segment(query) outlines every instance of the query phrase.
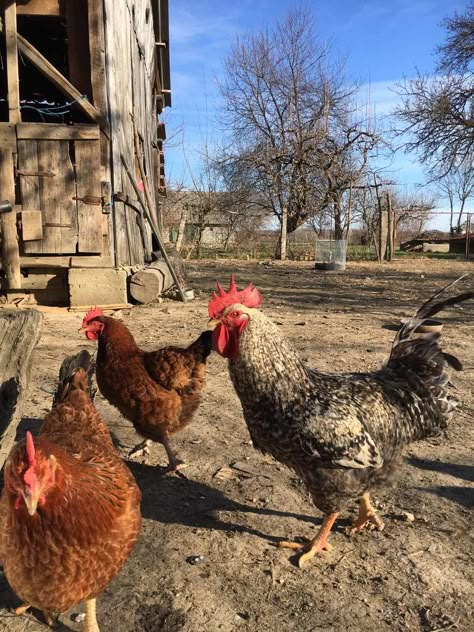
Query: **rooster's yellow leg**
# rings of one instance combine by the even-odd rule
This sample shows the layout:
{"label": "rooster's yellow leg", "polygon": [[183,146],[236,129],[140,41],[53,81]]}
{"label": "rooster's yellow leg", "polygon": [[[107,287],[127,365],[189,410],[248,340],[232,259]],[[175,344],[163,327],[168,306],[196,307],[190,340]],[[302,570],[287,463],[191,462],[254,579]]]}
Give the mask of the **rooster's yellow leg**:
{"label": "rooster's yellow leg", "polygon": [[324,549],[329,550],[332,548],[327,539],[339,512],[335,512],[325,516],[324,520],[315,538],[311,539],[305,538],[306,542],[302,544],[300,543],[283,541],[278,543],[279,547],[302,551],[302,555],[298,558],[298,566],[301,568],[306,562],[310,560],[318,553]]}
{"label": "rooster's yellow leg", "polygon": [[369,528],[375,528],[382,531],[385,526],[383,521],[376,513],[375,509],[370,501],[369,493],[365,493],[360,499],[359,514],[357,519],[350,530],[349,534],[352,535],[360,531],[366,527]]}
{"label": "rooster's yellow leg", "polygon": [[15,615],[21,616],[22,615],[30,608],[31,608],[31,604],[23,603],[25,604],[23,604],[15,609],[14,611]]}
{"label": "rooster's yellow leg", "polygon": [[83,632],[100,632],[96,616],[96,599],[91,599],[86,601],[86,616],[83,629]]}

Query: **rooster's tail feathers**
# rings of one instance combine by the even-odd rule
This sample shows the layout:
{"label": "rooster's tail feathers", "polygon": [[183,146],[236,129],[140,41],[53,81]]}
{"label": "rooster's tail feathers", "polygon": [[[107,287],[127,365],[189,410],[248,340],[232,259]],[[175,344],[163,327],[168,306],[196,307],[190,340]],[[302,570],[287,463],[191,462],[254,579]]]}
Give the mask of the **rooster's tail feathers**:
{"label": "rooster's tail feathers", "polygon": [[95,368],[95,363],[90,354],[87,350],[82,350],[74,356],[69,356],[64,359],[60,368],[58,382],[54,396],[53,407],[65,399],[70,389],[71,384],[88,392],[90,398],[93,400],[97,389],[93,386],[93,376]]}
{"label": "rooster's tail feathers", "polygon": [[438,343],[442,334],[438,332],[422,333],[418,329],[426,319],[431,317],[450,306],[459,304],[474,298],[474,292],[467,292],[438,302],[434,300],[468,275],[464,275],[440,290],[419,308],[415,315],[404,323],[395,337],[387,367],[411,378],[421,386],[429,390],[442,413],[448,415],[459,403],[453,396],[448,393],[449,383],[449,366],[457,371],[462,370],[462,364],[456,357],[443,351]]}

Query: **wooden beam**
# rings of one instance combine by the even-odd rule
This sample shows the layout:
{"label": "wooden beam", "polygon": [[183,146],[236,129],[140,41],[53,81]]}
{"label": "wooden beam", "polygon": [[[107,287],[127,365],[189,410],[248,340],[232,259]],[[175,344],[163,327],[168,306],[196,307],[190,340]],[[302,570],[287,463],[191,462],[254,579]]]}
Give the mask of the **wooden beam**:
{"label": "wooden beam", "polygon": [[60,0],[30,0],[25,4],[18,3],[17,8],[17,15],[29,15],[52,16],[61,16],[60,5]]}
{"label": "wooden beam", "polygon": [[4,148],[4,149],[8,147],[14,154],[16,151],[16,136],[15,125],[10,123],[0,123],[0,146]]}
{"label": "wooden beam", "polygon": [[21,35],[17,33],[18,44],[18,48],[23,55],[43,74],[65,95],[74,102],[75,106],[81,109],[88,118],[97,123],[103,123],[100,112],[69,82],[36,48]]}
{"label": "wooden beam", "polygon": [[20,99],[18,64],[18,54],[16,16],[16,1],[9,4],[5,4],[5,11],[4,15],[5,19],[6,57],[7,73],[9,122],[14,123],[21,122]]}
{"label": "wooden beam", "polygon": [[89,39],[90,62],[92,93],[94,106],[105,116],[107,109],[106,74],[104,16],[103,7],[103,0],[88,0],[88,17]]}
{"label": "wooden beam", "polygon": [[[0,225],[2,237],[2,264],[8,283],[9,289],[21,289],[21,284],[20,261],[18,239],[16,220],[16,213],[12,211],[8,213],[4,213],[0,215]],[[14,169],[13,157],[11,148],[0,146],[0,200],[9,200],[15,206],[15,192]]]}
{"label": "wooden beam", "polygon": [[[52,123],[20,123],[16,129],[16,135],[19,140],[100,140],[100,127],[96,125],[83,124],[65,125],[60,125]],[[2,135],[0,126],[0,139]]]}

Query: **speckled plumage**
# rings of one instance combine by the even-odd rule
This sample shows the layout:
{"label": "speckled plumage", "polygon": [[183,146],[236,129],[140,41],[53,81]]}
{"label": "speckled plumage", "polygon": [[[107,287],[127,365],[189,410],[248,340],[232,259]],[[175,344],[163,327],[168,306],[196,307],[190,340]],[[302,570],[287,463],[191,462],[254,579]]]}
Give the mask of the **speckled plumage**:
{"label": "speckled plumage", "polygon": [[141,494],[130,472],[116,452],[106,425],[97,412],[86,391],[86,374],[80,369],[73,374],[63,375],[64,381],[58,390],[55,406],[45,420],[35,443],[37,461],[43,463],[53,455],[56,461],[55,482],[46,492],[44,505],[38,507],[34,515],[29,515],[25,505],[15,506],[16,496],[8,483],[9,477],[18,477],[26,458],[24,441],[19,442],[11,452],[5,467],[5,484],[0,502],[0,559],[9,583],[22,600],[46,612],[59,613],[84,600],[93,599],[104,590],[123,565],[135,544],[141,525],[140,506]]}
{"label": "speckled plumage", "polygon": [[229,361],[230,376],[242,405],[244,415],[254,446],[293,469],[305,483],[317,507],[326,514],[340,511],[353,497],[359,497],[384,481],[397,462],[404,447],[412,441],[435,435],[444,429],[457,403],[449,394],[448,364],[459,370],[461,364],[453,357],[443,353],[438,344],[439,334],[418,334],[414,332],[423,319],[440,311],[445,305],[473,298],[471,293],[434,305],[431,298],[402,329],[397,336],[389,359],[385,366],[376,372],[336,375],[325,374],[307,367],[289,343],[281,337],[279,330],[262,312],[237,304],[227,307],[223,314],[243,312],[248,315],[248,323],[239,336],[239,354]]}

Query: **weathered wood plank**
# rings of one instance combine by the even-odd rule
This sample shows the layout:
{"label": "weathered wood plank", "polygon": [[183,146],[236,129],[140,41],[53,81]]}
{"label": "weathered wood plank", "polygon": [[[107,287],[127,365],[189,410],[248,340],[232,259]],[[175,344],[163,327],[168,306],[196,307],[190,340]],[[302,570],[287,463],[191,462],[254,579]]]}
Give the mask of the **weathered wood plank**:
{"label": "weathered wood plank", "polygon": [[75,199],[77,193],[74,168],[72,164],[69,152],[69,143],[66,141],[58,141],[60,160],[60,178],[58,178],[58,185],[60,202],[61,244],[61,254],[75,254],[78,241],[77,205]]}
{"label": "weathered wood plank", "polygon": [[25,210],[21,212],[22,237],[23,241],[41,240],[43,235],[42,224],[42,214],[40,210]]}
{"label": "weathered wood plank", "polygon": [[14,443],[17,427],[21,419],[21,404],[27,393],[28,384],[32,362],[32,353],[40,337],[43,319],[42,314],[35,310],[0,310],[0,467],[2,467]]}
{"label": "weathered wood plank", "polygon": [[79,108],[94,122],[101,123],[102,119],[100,112],[91,104],[86,100],[77,88],[70,83],[34,46],[18,33],[17,37],[18,41],[18,48],[24,56],[64,94],[70,99],[75,102],[74,105]]}
{"label": "weathered wood plank", "polygon": [[9,147],[13,152],[16,147],[16,137],[15,126],[14,124],[1,122],[0,125],[0,145],[4,148]]}
{"label": "weathered wood plank", "polygon": [[[2,246],[2,263],[8,282],[9,289],[21,289],[20,259],[16,219],[16,213],[12,211],[8,213],[4,213],[0,215],[0,228],[2,236],[1,242]],[[0,200],[9,200],[14,207],[15,199],[14,166],[11,148],[0,146]]]}
{"label": "weathered wood plank", "polygon": [[17,25],[16,12],[16,2],[6,3],[4,15],[5,21],[6,56],[8,101],[9,119],[10,123],[16,123],[21,121],[20,100],[18,65]]}
{"label": "weathered wood plank", "polygon": [[103,0],[88,0],[88,18],[89,40],[90,64],[91,75],[90,80],[92,87],[92,93],[94,106],[105,116],[107,109],[106,76],[105,73],[105,40],[104,23]]}
{"label": "weathered wood plank", "polygon": [[[24,211],[32,211],[41,210],[39,190],[39,176],[28,176],[20,175],[19,178],[21,201],[21,206]],[[19,169],[35,173],[38,172],[38,149],[36,140],[18,140],[18,161]],[[43,252],[42,240],[34,240],[23,244],[23,249],[25,253],[39,253]]]}
{"label": "weathered wood plank", "polygon": [[88,0],[74,0],[65,3],[66,24],[67,32],[69,80],[81,93],[92,97],[92,91],[90,77],[91,71],[90,66],[91,62],[89,54],[89,44],[87,6]]}
{"label": "weathered wood plank", "polygon": [[101,197],[100,166],[100,148],[99,143],[92,141],[78,141],[75,146],[78,229],[78,252],[102,252],[102,205],[87,204],[80,200],[86,196]]}
{"label": "weathered wood plank", "polygon": [[[42,211],[44,228],[43,232],[42,247],[42,253],[50,253],[61,254],[61,229],[59,226],[61,222],[61,214],[60,210],[61,198],[59,184],[60,176],[56,176],[52,178],[39,178],[39,187],[40,207]],[[38,169],[42,171],[54,170],[57,172],[58,168],[61,168],[59,145],[60,141],[42,140],[37,142]]]}
{"label": "weathered wood plank", "polygon": [[28,4],[17,4],[17,15],[30,15],[53,16],[61,16],[60,7],[60,0],[29,0]]}
{"label": "weathered wood plank", "polygon": [[[100,127],[97,125],[79,124],[71,125],[61,125],[46,123],[22,123],[16,126],[17,132],[17,138],[26,140],[30,139],[43,140],[98,140],[100,137]],[[0,130],[0,138],[1,136],[1,128]]]}

